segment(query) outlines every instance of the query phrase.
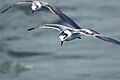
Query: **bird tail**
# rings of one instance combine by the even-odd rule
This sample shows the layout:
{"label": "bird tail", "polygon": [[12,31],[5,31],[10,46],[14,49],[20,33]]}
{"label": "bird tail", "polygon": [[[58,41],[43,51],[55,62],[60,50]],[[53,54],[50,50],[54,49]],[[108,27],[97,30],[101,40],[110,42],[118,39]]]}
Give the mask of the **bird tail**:
{"label": "bird tail", "polygon": [[120,41],[118,41],[114,39],[108,37],[100,36],[102,35],[99,35],[95,36],[95,37],[108,42],[118,45],[120,45]]}

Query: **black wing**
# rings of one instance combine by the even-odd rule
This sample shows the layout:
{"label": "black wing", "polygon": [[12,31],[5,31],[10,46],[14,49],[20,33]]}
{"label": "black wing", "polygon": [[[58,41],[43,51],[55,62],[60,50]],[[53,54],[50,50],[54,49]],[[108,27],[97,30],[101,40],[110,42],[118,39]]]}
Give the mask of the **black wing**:
{"label": "black wing", "polygon": [[61,18],[72,26],[77,29],[81,29],[73,20],[66,15],[59,9],[55,6],[53,5],[48,4],[44,6],[46,7],[54,13],[56,14]]}
{"label": "black wing", "polygon": [[114,44],[120,45],[120,42],[114,39],[108,37],[98,36],[94,36],[105,41],[110,42]]}
{"label": "black wing", "polygon": [[4,13],[11,8],[15,6],[15,4],[14,4],[10,6],[1,12],[3,14]]}

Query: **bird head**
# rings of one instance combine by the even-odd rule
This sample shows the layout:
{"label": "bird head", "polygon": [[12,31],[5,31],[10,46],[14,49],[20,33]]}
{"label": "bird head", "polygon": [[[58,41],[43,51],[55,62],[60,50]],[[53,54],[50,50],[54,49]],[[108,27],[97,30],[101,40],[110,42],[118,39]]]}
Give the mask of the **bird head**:
{"label": "bird head", "polygon": [[61,41],[61,46],[62,46],[64,41],[73,34],[68,30],[66,30],[62,31],[59,35],[59,37]]}
{"label": "bird head", "polygon": [[32,13],[37,10],[41,8],[42,7],[42,3],[38,1],[33,1],[31,8],[32,9]]}

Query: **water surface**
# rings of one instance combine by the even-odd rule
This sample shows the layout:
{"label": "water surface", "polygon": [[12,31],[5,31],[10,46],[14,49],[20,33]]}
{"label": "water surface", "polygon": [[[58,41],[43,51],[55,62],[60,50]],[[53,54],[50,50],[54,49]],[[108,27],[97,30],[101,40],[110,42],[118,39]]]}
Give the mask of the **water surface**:
{"label": "water surface", "polygon": [[[0,14],[0,63],[2,64],[8,61],[15,63],[13,62],[20,64],[25,67],[28,66],[30,67],[30,70],[24,71],[22,69],[21,73],[18,73],[18,74],[14,71],[8,70],[8,73],[2,74],[0,74],[0,80],[120,80],[120,47],[116,45],[109,43],[93,38],[89,37],[85,37],[83,36],[81,40],[76,40],[69,42],[65,42],[63,46],[61,48],[60,44],[60,40],[58,38],[58,33],[56,30],[46,29],[39,29],[29,32],[28,33],[27,29],[40,24],[51,23],[59,23],[64,25],[71,26],[70,25],[61,20],[61,19],[50,12],[46,10],[44,10],[38,11],[33,14],[32,15],[28,9],[29,8],[22,9],[24,8],[17,9],[19,8],[13,8],[3,14]],[[80,27],[93,29],[103,34],[104,35],[120,40],[120,1],[118,0],[58,0],[45,0],[45,1],[58,6],[61,10],[75,21]],[[1,0],[0,3],[0,8],[3,9],[9,5],[13,3],[17,2],[17,0],[10,0],[12,1],[6,0]]]}

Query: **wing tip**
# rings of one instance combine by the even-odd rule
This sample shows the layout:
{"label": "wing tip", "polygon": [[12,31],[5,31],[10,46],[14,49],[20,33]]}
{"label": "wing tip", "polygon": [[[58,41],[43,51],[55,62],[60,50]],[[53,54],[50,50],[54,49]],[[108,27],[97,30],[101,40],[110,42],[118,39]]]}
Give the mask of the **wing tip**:
{"label": "wing tip", "polygon": [[1,14],[5,13],[7,10],[8,9],[6,9],[2,11]]}
{"label": "wing tip", "polygon": [[94,36],[105,41],[118,45],[120,45],[120,41],[118,41],[114,39],[108,37],[98,36]]}
{"label": "wing tip", "polygon": [[14,6],[16,5],[14,4],[12,5],[11,5],[7,8],[2,11],[1,14],[5,13],[7,11]]}
{"label": "wing tip", "polygon": [[36,27],[27,29],[27,31],[31,31],[35,29],[35,28]]}

